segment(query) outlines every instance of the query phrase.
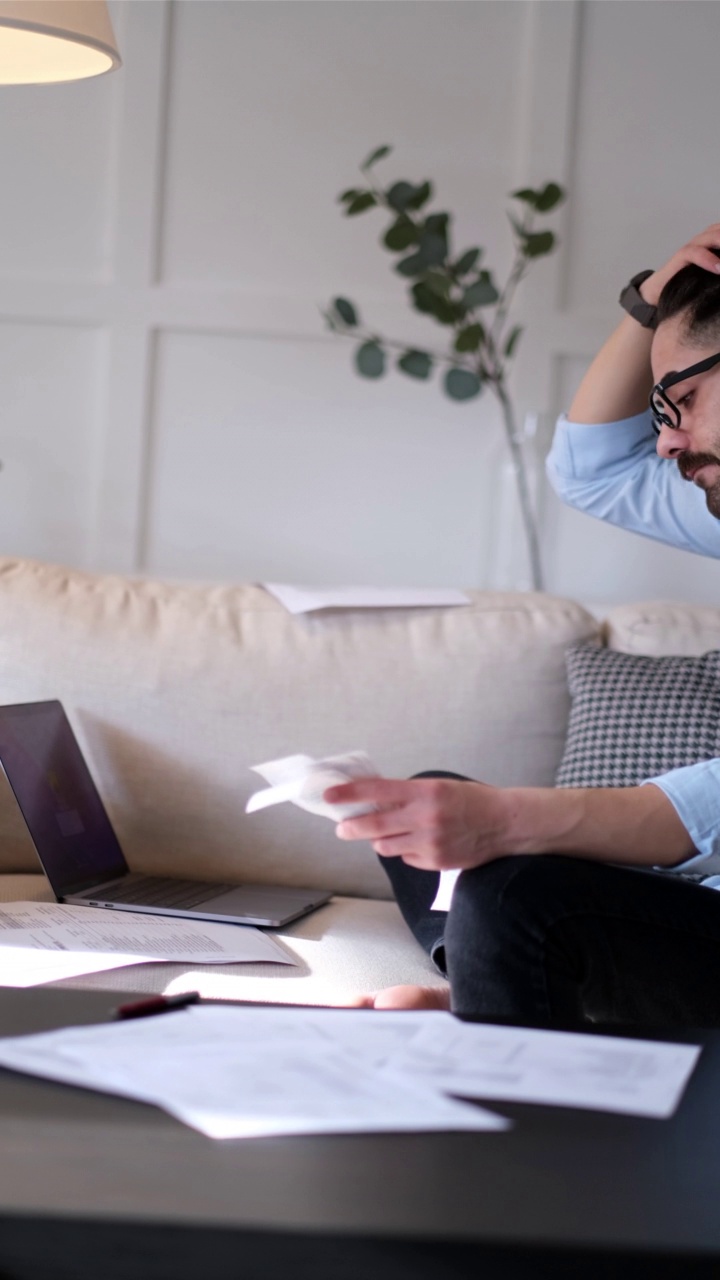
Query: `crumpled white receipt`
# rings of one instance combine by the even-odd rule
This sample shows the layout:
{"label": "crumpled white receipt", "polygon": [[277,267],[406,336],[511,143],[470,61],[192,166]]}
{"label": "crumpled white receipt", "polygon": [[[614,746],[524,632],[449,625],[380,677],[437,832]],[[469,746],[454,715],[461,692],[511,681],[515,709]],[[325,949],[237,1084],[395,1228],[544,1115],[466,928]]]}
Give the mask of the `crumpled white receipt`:
{"label": "crumpled white receipt", "polygon": [[251,767],[254,772],[259,773],[270,786],[253,794],[246,805],[246,812],[251,813],[276,804],[288,801],[313,814],[329,818],[335,822],[373,812],[377,806],[366,802],[350,804],[329,804],[322,799],[324,791],[332,786],[344,784],[359,778],[382,776],[364,751],[353,751],[320,759],[301,754],[282,758]]}
{"label": "crumpled white receipt", "polygon": [[[344,819],[372,812],[376,809],[375,805],[365,803],[345,804],[328,804],[322,798],[324,791],[332,786],[345,783],[357,778],[382,776],[364,751],[353,751],[320,759],[301,754],[282,758],[251,767],[253,771],[259,773],[270,786],[253,794],[246,805],[246,812],[251,813],[288,800],[308,812],[339,822]],[[441,871],[438,892],[430,910],[449,911],[459,870]]]}

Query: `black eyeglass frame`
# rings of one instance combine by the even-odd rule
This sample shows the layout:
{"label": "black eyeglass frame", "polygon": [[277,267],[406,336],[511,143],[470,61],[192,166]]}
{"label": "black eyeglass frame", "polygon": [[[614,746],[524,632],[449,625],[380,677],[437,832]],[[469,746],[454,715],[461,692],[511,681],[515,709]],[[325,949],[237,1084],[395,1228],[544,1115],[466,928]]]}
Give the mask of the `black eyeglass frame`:
{"label": "black eyeglass frame", "polygon": [[[682,418],[680,409],[666,394],[667,390],[674,385],[696,375],[706,372],[720,362],[720,352],[683,370],[669,374],[658,382],[652,389],[648,402],[652,412],[652,423],[653,429],[658,436],[661,432],[663,426],[667,426],[672,429],[680,429]],[[673,415],[673,421],[664,410],[665,405]]]}

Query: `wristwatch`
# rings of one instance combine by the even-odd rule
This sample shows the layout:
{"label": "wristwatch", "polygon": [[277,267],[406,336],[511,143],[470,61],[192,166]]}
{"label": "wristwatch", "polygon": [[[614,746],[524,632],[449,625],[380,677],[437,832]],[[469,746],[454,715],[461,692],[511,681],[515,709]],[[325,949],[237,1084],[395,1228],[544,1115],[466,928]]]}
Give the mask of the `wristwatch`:
{"label": "wristwatch", "polygon": [[654,330],[657,326],[657,310],[656,306],[646,301],[639,292],[639,286],[655,272],[651,269],[640,272],[634,276],[620,294],[619,303],[642,327]]}

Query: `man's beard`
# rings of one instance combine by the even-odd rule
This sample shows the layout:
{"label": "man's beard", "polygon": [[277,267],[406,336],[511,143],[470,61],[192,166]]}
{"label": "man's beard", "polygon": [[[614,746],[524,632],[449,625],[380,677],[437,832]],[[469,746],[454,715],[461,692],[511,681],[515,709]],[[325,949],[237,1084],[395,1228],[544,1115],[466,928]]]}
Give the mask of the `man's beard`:
{"label": "man's beard", "polygon": [[[685,452],[678,458],[677,465],[684,480],[691,480],[692,474],[697,471],[699,467],[706,465],[713,465],[720,468],[720,458],[710,453],[695,453]],[[704,489],[707,509],[715,518],[720,519],[720,476],[714,483]]]}

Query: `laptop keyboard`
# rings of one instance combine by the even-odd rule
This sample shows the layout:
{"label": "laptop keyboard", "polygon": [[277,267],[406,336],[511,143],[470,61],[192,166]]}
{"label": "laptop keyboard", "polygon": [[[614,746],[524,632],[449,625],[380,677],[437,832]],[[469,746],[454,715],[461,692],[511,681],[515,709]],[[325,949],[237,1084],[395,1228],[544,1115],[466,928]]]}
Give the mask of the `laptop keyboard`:
{"label": "laptop keyboard", "polygon": [[86,892],[83,896],[105,901],[154,906],[190,908],[239,886],[227,884],[203,884],[196,881],[171,881],[158,877],[133,876],[129,885],[122,882],[115,885]]}

